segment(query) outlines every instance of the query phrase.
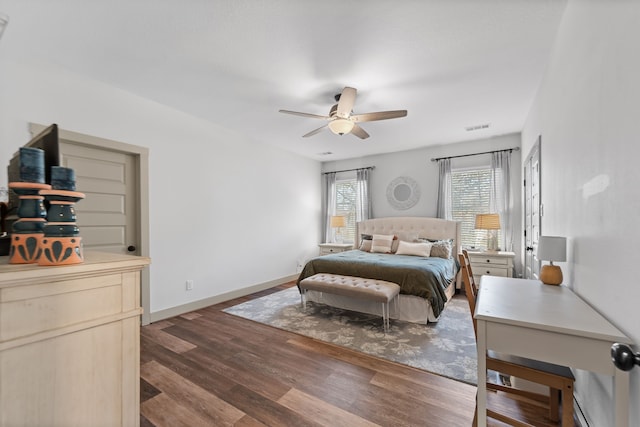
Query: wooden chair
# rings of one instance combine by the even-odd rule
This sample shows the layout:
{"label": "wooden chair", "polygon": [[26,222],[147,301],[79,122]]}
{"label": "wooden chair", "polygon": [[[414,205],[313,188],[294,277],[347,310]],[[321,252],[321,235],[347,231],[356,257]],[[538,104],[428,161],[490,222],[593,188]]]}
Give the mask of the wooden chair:
{"label": "wooden chair", "polygon": [[[544,362],[487,351],[486,364],[487,369],[507,376],[511,376],[549,387],[549,394],[545,395],[518,389],[505,385],[495,384],[487,381],[487,390],[499,391],[513,395],[521,396],[545,403],[549,406],[549,420],[559,422],[559,407],[560,395],[562,395],[562,427],[574,426],[573,411],[573,398],[574,376],[569,368]],[[459,256],[463,283],[473,320],[474,331],[477,339],[477,323],[474,317],[478,287],[474,280],[468,256],[465,250]],[[513,426],[530,426],[532,425],[487,408],[487,416]],[[477,426],[477,406],[472,426]]]}

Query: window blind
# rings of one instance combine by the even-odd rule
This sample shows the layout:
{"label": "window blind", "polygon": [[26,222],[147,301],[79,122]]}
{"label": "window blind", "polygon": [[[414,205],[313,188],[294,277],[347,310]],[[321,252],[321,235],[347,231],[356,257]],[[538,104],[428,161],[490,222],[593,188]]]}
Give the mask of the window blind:
{"label": "window blind", "polygon": [[[461,241],[462,247],[470,248],[487,249],[487,230],[475,230],[475,215],[481,213],[490,213],[491,206],[490,201],[490,197],[492,182],[491,168],[483,168],[481,169],[464,169],[452,170],[451,175],[452,219],[461,222]],[[500,240],[502,230],[498,230]]]}
{"label": "window blind", "polygon": [[341,215],[345,216],[345,221],[346,225],[342,229],[343,239],[345,243],[352,243],[356,241],[355,237],[356,231],[356,211],[357,189],[357,182],[355,178],[349,178],[336,180],[335,188],[336,194],[336,215]]}

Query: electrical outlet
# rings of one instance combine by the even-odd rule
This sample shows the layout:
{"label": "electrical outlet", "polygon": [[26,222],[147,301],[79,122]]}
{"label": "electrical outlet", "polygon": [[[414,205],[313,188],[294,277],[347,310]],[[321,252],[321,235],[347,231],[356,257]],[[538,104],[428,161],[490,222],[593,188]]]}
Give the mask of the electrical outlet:
{"label": "electrical outlet", "polygon": [[186,283],[186,290],[188,291],[193,290],[193,280],[187,280]]}

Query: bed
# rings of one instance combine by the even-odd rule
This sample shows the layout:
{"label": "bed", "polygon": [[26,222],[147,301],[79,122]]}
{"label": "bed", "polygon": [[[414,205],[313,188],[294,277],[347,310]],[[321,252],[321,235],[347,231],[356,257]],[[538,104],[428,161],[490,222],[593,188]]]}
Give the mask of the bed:
{"label": "bed", "polygon": [[[317,257],[307,262],[298,278],[298,282],[317,273],[330,273],[384,280],[399,284],[401,288],[398,304],[391,306],[390,317],[416,323],[436,322],[447,303],[460,285],[459,271],[456,255],[459,251],[460,227],[458,222],[426,217],[389,217],[366,220],[357,224],[357,241],[353,250]],[[451,245],[451,258],[430,257],[426,258],[417,256],[367,252],[360,250],[361,237],[374,235],[395,235],[394,246],[401,240],[412,241],[416,238],[432,241],[449,241]],[[379,304],[341,296],[307,291],[307,301],[314,301],[341,308],[378,315],[382,315]]]}

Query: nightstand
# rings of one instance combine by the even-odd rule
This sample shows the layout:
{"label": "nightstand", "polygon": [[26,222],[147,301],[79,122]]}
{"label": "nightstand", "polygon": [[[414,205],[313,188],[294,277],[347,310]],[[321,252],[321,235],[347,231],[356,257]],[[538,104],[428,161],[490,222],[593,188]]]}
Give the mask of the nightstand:
{"label": "nightstand", "polygon": [[478,283],[482,275],[486,275],[508,277],[513,277],[513,270],[515,253],[502,251],[494,252],[474,252],[468,251],[469,259],[474,276],[474,280]]}
{"label": "nightstand", "polygon": [[319,243],[319,255],[325,255],[329,254],[342,252],[347,251],[353,249],[353,243]]}

